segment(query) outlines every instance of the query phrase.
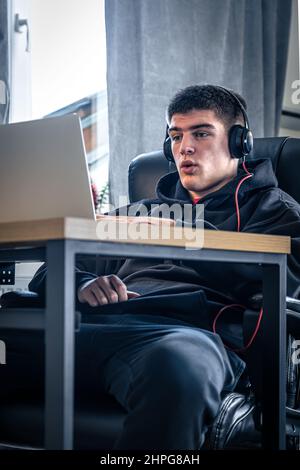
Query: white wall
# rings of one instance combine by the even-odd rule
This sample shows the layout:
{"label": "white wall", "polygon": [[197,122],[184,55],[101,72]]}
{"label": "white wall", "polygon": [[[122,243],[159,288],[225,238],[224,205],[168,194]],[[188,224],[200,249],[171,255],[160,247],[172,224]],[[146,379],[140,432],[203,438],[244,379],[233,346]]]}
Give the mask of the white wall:
{"label": "white wall", "polygon": [[299,16],[300,13],[299,8],[300,4],[300,0],[292,0],[292,15],[290,35],[288,58],[283,104],[283,110],[299,114],[299,118],[295,117],[281,116],[281,127],[279,131],[279,136],[288,136],[300,138],[300,104],[292,101],[293,94],[296,92],[299,97],[299,85],[296,89],[292,87],[293,83],[300,78],[299,70],[300,64],[300,45],[299,47],[300,39]]}
{"label": "white wall", "polygon": [[300,78],[299,73],[299,38],[298,15],[298,0],[292,0],[292,15],[290,35],[289,46],[287,69],[285,84],[285,88],[283,104],[283,108],[287,110],[296,112],[300,113],[300,105],[292,102],[292,95],[295,90],[292,87],[292,83]]}
{"label": "white wall", "polygon": [[300,138],[300,130],[295,130],[287,128],[280,128],[280,130],[278,134],[278,136],[288,136],[298,138]]}
{"label": "white wall", "polygon": [[30,0],[31,14],[31,30],[32,46],[31,58],[32,90],[32,116],[36,118],[40,117],[84,97],[106,88],[106,53],[104,11],[104,0]]}

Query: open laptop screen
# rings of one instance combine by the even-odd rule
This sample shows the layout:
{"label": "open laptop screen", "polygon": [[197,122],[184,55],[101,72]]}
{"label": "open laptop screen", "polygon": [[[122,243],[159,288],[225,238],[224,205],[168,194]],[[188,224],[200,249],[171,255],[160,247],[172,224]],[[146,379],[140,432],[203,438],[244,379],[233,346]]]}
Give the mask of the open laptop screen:
{"label": "open laptop screen", "polygon": [[9,124],[0,126],[0,161],[1,165],[0,178],[0,222],[43,219],[59,217],[79,217],[95,219],[95,213],[80,121],[76,114],[54,117],[31,121]]}

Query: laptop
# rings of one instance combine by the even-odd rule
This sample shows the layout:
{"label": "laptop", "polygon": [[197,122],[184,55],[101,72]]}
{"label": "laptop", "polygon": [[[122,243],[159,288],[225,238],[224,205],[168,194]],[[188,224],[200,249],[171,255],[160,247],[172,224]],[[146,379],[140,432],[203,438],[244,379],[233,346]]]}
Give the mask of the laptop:
{"label": "laptop", "polygon": [[75,217],[95,219],[95,211],[93,201],[80,119],[76,114],[52,117],[30,121],[9,124],[0,126],[0,222],[6,222],[68,217]]}

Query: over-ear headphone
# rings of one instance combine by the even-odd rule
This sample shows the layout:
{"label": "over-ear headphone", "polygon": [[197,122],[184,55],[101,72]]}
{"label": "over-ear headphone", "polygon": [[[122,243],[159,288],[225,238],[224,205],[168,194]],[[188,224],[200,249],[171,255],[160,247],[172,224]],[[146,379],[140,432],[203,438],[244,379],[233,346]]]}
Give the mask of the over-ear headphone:
{"label": "over-ear headphone", "polygon": [[[221,89],[226,93],[233,98],[238,105],[242,113],[244,121],[244,126],[237,124],[232,126],[229,131],[228,141],[229,149],[231,156],[235,158],[240,158],[245,157],[252,151],[253,147],[253,135],[250,129],[249,122],[246,111],[244,107],[238,98],[233,92],[228,89],[218,85],[214,85],[215,88]],[[168,133],[168,125],[167,127],[165,140],[163,146],[163,151],[165,156],[169,161],[174,162],[174,159],[171,146],[171,139]]]}

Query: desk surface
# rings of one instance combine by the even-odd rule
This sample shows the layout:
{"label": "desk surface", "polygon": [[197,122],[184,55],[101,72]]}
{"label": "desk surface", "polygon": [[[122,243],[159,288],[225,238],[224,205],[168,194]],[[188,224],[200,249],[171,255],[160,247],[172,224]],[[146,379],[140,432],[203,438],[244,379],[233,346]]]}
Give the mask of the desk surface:
{"label": "desk surface", "polygon": [[[32,243],[45,242],[46,240],[65,239],[69,239],[93,241],[113,241],[125,243],[130,243],[187,247],[187,240],[194,240],[195,229],[187,228],[183,229],[178,227],[169,227],[168,238],[163,239],[158,237],[159,233],[156,231],[162,229],[157,226],[151,228],[154,232],[154,237],[150,238],[136,239],[118,239],[112,230],[108,230],[104,237],[99,230],[99,224],[104,222],[96,222],[92,220],[76,218],[59,218],[53,219],[19,222],[0,223],[0,244],[21,243]],[[269,235],[210,230],[204,230],[199,238],[199,248],[203,248],[229,250],[233,250],[270,253],[290,253],[290,237],[286,236]],[[121,224],[123,232],[130,225],[123,222]],[[146,228],[150,230],[150,226],[145,224]]]}

